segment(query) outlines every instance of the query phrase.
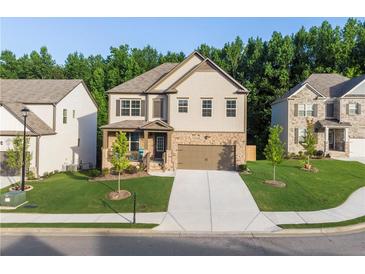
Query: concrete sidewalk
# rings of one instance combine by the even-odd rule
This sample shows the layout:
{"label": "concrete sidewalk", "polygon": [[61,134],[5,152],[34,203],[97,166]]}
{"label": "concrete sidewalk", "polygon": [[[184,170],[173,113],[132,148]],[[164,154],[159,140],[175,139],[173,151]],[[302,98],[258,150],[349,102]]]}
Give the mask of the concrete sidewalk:
{"label": "concrete sidewalk", "polygon": [[339,206],[334,208],[316,211],[286,212],[263,212],[264,215],[271,220],[274,224],[294,224],[317,223],[322,223],[339,222],[357,218],[360,217],[365,216],[365,187],[362,187],[351,194],[347,200],[343,204]]}

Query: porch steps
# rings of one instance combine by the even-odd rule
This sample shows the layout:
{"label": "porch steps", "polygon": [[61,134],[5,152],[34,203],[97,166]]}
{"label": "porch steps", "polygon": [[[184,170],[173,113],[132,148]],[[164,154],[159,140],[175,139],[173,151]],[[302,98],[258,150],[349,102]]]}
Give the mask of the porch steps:
{"label": "porch steps", "polygon": [[159,161],[151,161],[149,165],[149,171],[163,171],[163,163]]}

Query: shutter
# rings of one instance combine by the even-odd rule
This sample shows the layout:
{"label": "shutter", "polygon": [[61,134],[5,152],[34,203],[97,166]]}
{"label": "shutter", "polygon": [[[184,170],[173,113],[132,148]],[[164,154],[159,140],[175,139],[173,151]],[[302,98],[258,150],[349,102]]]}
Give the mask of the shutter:
{"label": "shutter", "polygon": [[160,117],[163,117],[164,109],[164,101],[162,98],[160,101]]}
{"label": "shutter", "polygon": [[141,100],[141,116],[145,116],[146,111],[145,107],[146,108],[145,100]]}
{"label": "shutter", "polygon": [[120,110],[121,112],[120,104],[120,100],[118,100],[120,99],[116,100],[116,116],[120,116]]}
{"label": "shutter", "polygon": [[346,104],[346,114],[349,115],[349,104]]}
{"label": "shutter", "polygon": [[294,116],[298,116],[298,104],[294,104]]}
{"label": "shutter", "polygon": [[295,128],[294,131],[295,131],[294,134],[295,132],[294,137],[294,143],[297,144],[299,143],[298,138],[299,140],[298,135],[298,128]]}
{"label": "shutter", "polygon": [[357,114],[361,114],[361,105],[359,102],[357,105]]}
{"label": "shutter", "polygon": [[318,105],[317,104],[313,104],[313,117],[317,117],[318,115]]}
{"label": "shutter", "polygon": [[160,115],[161,107],[161,105],[160,107],[161,101],[159,100],[153,100],[153,118],[157,118],[161,117]]}

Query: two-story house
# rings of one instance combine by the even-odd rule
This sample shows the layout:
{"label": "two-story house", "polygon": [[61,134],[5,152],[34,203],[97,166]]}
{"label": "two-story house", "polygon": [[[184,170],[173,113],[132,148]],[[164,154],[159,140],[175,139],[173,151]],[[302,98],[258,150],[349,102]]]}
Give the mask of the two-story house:
{"label": "two-story house", "polygon": [[102,164],[103,168],[110,168],[111,147],[118,131],[126,132],[129,141],[130,159],[134,161],[144,161],[148,168],[159,166],[166,170],[185,169],[217,169],[234,170],[236,166],[245,162],[246,135],[247,117],[247,89],[239,83],[209,59],[205,58],[197,52],[193,53],[180,63],[165,63],[108,91],[109,101],[109,124],[102,127],[103,133]]}
{"label": "two-story house", "polygon": [[26,135],[30,138],[29,150],[32,155],[31,170],[37,175],[41,176],[46,172],[66,170],[71,165],[78,168],[81,164],[85,168],[95,166],[96,158],[97,106],[86,86],[82,80],[50,80],[0,79],[0,149],[1,175],[4,179],[8,169],[4,163],[6,152],[12,145],[14,137],[18,135],[23,136],[23,124],[24,118],[21,111],[25,105],[30,111],[27,117]]}
{"label": "two-story house", "polygon": [[308,78],[291,89],[272,104],[272,125],[278,124],[283,127],[282,139],[285,143],[287,153],[297,153],[304,150],[300,143],[306,135],[307,119],[312,119],[315,124],[315,130],[317,138],[317,150],[323,151],[325,155],[329,154],[333,157],[365,157],[365,112],[361,109],[365,107],[365,75],[350,79],[338,74],[312,74]]}

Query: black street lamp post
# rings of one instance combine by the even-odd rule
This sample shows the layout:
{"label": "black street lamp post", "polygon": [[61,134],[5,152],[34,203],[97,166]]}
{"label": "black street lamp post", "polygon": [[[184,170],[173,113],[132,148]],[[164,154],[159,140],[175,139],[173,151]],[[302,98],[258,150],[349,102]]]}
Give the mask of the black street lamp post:
{"label": "black street lamp post", "polygon": [[29,110],[26,106],[21,110],[21,111],[24,118],[24,124],[23,141],[23,154],[22,171],[22,176],[21,191],[24,191],[25,187],[25,178],[26,160],[26,121]]}

